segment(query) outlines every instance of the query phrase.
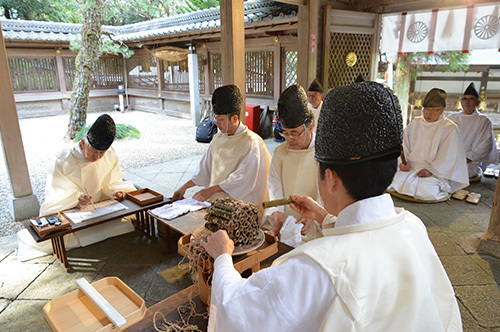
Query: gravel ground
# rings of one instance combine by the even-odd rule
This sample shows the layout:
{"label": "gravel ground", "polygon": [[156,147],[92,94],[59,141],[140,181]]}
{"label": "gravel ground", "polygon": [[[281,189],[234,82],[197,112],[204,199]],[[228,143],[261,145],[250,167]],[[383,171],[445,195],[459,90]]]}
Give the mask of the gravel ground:
{"label": "gravel ground", "polygon": [[[116,141],[112,144],[120,159],[120,164],[123,170],[133,169],[161,163],[204,153],[208,149],[208,144],[197,143],[195,139],[195,128],[190,120],[136,111],[122,113],[110,113],[116,123],[130,124],[136,127],[141,133],[141,138]],[[46,177],[54,162],[56,153],[62,149],[70,147],[75,143],[64,139],[68,122],[68,115],[27,119],[20,119],[20,126],[33,192],[38,198],[39,202],[43,202]],[[11,194],[11,187],[8,177],[3,152],[0,156],[0,218],[0,236],[12,235],[22,228],[22,224],[14,221],[8,210],[8,198]],[[103,113],[90,113],[87,118],[87,124],[92,123]]]}

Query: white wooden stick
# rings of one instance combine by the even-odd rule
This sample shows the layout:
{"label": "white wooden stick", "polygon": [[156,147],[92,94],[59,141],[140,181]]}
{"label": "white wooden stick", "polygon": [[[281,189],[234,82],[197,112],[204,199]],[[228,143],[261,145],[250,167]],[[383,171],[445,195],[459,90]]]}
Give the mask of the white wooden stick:
{"label": "white wooden stick", "polygon": [[85,278],[81,278],[76,280],[78,286],[91,300],[99,306],[99,307],[106,315],[114,325],[118,328],[126,324],[127,322],[125,318],[100,294]]}

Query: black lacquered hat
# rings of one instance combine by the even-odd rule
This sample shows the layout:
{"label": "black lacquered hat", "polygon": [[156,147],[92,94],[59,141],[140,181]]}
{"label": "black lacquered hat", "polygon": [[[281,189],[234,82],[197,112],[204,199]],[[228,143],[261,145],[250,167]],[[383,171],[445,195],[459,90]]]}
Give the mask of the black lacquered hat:
{"label": "black lacquered hat", "polygon": [[323,88],[320,82],[316,79],[314,79],[310,85],[308,89],[308,91],[313,91],[323,93]]}
{"label": "black lacquered hat", "polygon": [[287,88],[280,96],[278,102],[278,117],[281,124],[284,128],[295,128],[312,121],[312,113],[309,108],[308,105],[307,95],[304,89],[300,85],[296,84]]}
{"label": "black lacquered hat", "polygon": [[86,136],[88,141],[92,147],[98,150],[104,151],[109,149],[115,138],[116,134],[116,128],[114,120],[107,114],[103,114],[98,118],[90,128]]}
{"label": "black lacquered hat", "polygon": [[401,112],[398,99],[390,89],[375,82],[363,82],[340,87],[330,91],[324,99],[322,109],[318,120],[317,135],[315,146],[315,159],[320,162],[335,164],[347,164],[382,158],[397,158],[402,151],[403,131]]}
{"label": "black lacquered hat", "polygon": [[478,100],[479,98],[479,94],[476,88],[475,89],[475,85],[472,81],[469,86],[468,86],[464,92],[464,95],[474,95]]}
{"label": "black lacquered hat", "polygon": [[212,102],[213,110],[214,114],[225,115],[239,112],[243,104],[243,99],[241,93],[239,89],[236,85],[226,85],[216,89],[213,93],[212,98]]}
{"label": "black lacquered hat", "polygon": [[446,107],[446,93],[444,90],[437,88],[432,88],[426,95],[423,102],[423,107]]}

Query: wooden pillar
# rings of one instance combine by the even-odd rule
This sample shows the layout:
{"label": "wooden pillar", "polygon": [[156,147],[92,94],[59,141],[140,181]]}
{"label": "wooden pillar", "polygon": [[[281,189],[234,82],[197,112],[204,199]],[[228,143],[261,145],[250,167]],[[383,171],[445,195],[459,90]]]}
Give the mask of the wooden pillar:
{"label": "wooden pillar", "polygon": [[309,5],[304,6],[299,6],[298,11],[298,51],[297,74],[297,83],[303,87],[307,91],[308,85],[309,75],[308,70],[309,72],[309,59],[310,55],[309,50],[309,26],[308,22],[309,14]]}
{"label": "wooden pillar", "polygon": [[69,110],[70,106],[67,89],[64,71],[64,67],[62,58],[60,52],[60,50],[56,50],[56,64],[57,74],[59,82],[59,86],[60,90],[62,96],[61,105],[62,110]]}
{"label": "wooden pillar", "polygon": [[[246,100],[245,71],[245,47],[244,14],[244,4],[243,0],[220,0],[221,34],[221,50],[222,72],[222,79],[223,85],[234,84],[240,89],[244,100]],[[240,115],[240,121],[244,124],[246,123],[245,114],[245,105],[243,105]]]}
{"label": "wooden pillar", "polygon": [[274,66],[273,71],[274,81],[273,88],[274,90],[273,97],[275,104],[277,104],[279,97],[281,93],[281,87],[282,85],[281,80],[282,76],[281,73],[282,67],[284,71],[284,67],[282,63],[281,44],[279,39],[277,43],[276,41],[273,47],[273,60]]}
{"label": "wooden pillar", "polygon": [[0,132],[7,169],[9,175],[13,197],[10,197],[10,212],[15,220],[19,220],[29,218],[37,215],[39,210],[39,204],[35,195],[33,195],[20,129],[17,111],[8,63],[4,39],[0,22],[0,99],[2,102],[2,109],[0,113]]}
{"label": "wooden pillar", "polygon": [[306,91],[311,82],[317,77],[321,81],[320,72],[317,71],[318,66],[318,58],[319,54],[318,50],[321,49],[319,44],[320,40],[319,22],[320,8],[320,0],[308,0],[306,5],[299,5],[298,18],[298,74],[297,80],[299,84],[303,86]]}
{"label": "wooden pillar", "polygon": [[158,89],[158,110],[161,111],[163,110],[163,105],[162,92],[164,89],[165,84],[164,83],[164,65],[163,67],[164,62],[161,58],[156,58],[157,69]]}

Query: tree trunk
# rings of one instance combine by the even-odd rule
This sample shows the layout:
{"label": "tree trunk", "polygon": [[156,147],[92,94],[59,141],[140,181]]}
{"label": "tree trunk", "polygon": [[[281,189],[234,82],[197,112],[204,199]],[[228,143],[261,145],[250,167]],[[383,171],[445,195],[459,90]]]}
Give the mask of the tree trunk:
{"label": "tree trunk", "polygon": [[405,54],[398,56],[395,77],[395,82],[394,91],[398,98],[401,108],[402,114],[402,118],[405,125],[408,118],[408,103],[410,86],[411,66],[411,62],[409,57]]}
{"label": "tree trunk", "polygon": [[101,54],[101,30],[103,6],[103,0],[96,0],[89,7],[85,14],[85,20],[82,28],[81,37],[81,46],[78,54],[76,60],[77,75],[74,82],[70,108],[70,117],[66,136],[73,140],[77,131],[85,126],[90,88],[92,80],[93,69]]}

